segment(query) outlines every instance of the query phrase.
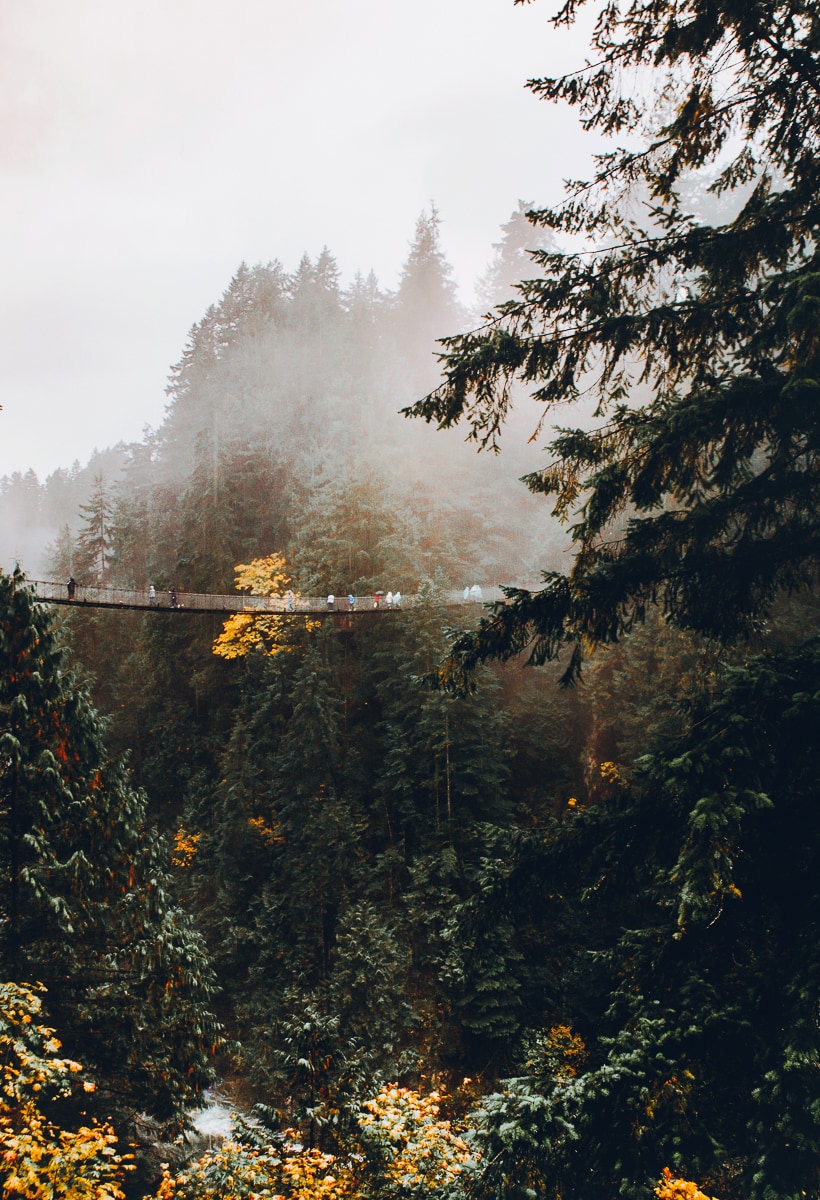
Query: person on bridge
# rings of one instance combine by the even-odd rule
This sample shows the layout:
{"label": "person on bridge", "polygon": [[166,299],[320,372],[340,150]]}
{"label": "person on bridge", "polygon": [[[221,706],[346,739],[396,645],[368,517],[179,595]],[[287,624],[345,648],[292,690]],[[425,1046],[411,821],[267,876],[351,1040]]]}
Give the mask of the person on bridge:
{"label": "person on bridge", "polygon": [[469,590],[470,598],[475,602],[480,602],[482,599],[482,592],[481,588],[478,584],[474,584]]}
{"label": "person on bridge", "polygon": [[175,609],[179,607],[178,602],[178,596],[176,587],[172,587],[169,591],[170,605],[171,608]]}
{"label": "person on bridge", "polygon": [[463,601],[468,602],[470,598],[470,588],[468,584],[464,589],[463,594]]}
{"label": "person on bridge", "polygon": [[393,596],[393,604],[394,608],[400,608],[402,600],[401,592],[397,590]]}
{"label": "person on bridge", "polygon": [[76,587],[76,582],[73,576],[70,576],[67,582],[68,601],[72,601],[75,599]]}
{"label": "person on bridge", "polygon": [[351,591],[348,596],[348,600],[349,610],[352,611],[355,609],[356,601],[356,597]]}
{"label": "person on bridge", "polygon": [[292,614],[295,610],[295,600],[293,590],[288,589],[285,595],[285,611]]}
{"label": "person on bridge", "polygon": [[327,607],[328,611],[334,610],[335,604],[335,595],[331,593],[327,597]]}
{"label": "person on bridge", "polygon": [[393,593],[390,589],[386,595],[386,604],[388,608],[392,608],[394,599]]}
{"label": "person on bridge", "polygon": [[149,603],[151,607],[156,606],[157,599],[156,598],[156,591],[155,587],[152,583],[149,587]]}

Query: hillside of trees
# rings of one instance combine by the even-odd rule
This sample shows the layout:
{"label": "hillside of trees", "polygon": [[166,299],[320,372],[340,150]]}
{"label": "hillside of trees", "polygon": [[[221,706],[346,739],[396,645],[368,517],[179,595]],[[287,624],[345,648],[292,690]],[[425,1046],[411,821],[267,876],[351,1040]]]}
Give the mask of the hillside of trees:
{"label": "hillside of trees", "polygon": [[[391,510],[404,512],[405,561],[388,566],[400,570],[405,588],[441,565],[454,579],[519,582],[536,578],[545,552],[558,556],[567,541],[557,526],[545,536],[541,510],[516,480],[539,463],[539,450],[526,444],[538,415],[522,401],[515,452],[507,463],[478,462],[460,434],[437,435],[399,413],[437,381],[436,335],[466,321],[440,241],[438,213],[433,209],[418,219],[396,292],[382,293],[372,273],[342,290],[336,261],[327,249],[313,263],[306,255],[291,275],[277,262],[239,267],[222,296],[191,329],[181,357],[170,371],[166,419],[140,442],[95,453],[87,465],[54,471],[42,484],[31,470],[0,479],[0,550],[7,564],[20,563],[31,577],[73,573],[80,583],[107,582],[143,587],[175,580],[184,590],[231,590],[234,564],[271,546],[282,549],[304,539],[301,530],[314,529],[316,512],[335,513],[334,505],[368,508],[372,492]],[[382,562],[367,560],[369,531],[356,530],[346,559],[310,565],[302,586],[365,590],[381,580]],[[520,267],[523,241],[533,233],[519,206],[503,229],[479,291],[484,302],[505,298]]]}
{"label": "hillside of trees", "polygon": [[[24,472],[2,482],[2,505],[17,504],[19,536],[48,578],[191,591],[323,594],[399,589],[414,605],[346,619],[274,616],[253,639],[212,613],[46,608],[10,561],[0,576],[0,1075],[3,1196],[211,1200],[258,1197],[479,1200],[793,1200],[820,1197],[820,826],[817,801],[820,650],[817,592],[817,159],[818,17],[811,6],[779,0],[746,6],[665,1],[603,8],[587,75],[532,81],[535,94],[572,103],[592,127],[643,133],[645,148],[602,159],[596,179],[555,208],[511,214],[479,292],[488,320],[460,309],[434,211],[420,216],[396,293],[360,276],[345,290],[329,250],[288,274],[279,263],[243,266],[193,329],[169,380],[167,417],[159,429],[44,481]],[[203,1147],[190,1122],[212,1087],[235,1108],[232,1136]],[[507,584],[507,602],[491,610],[448,608],[447,592],[474,582]],[[625,65],[663,73],[657,106],[622,92]],[[550,455],[527,441],[541,415]]]}

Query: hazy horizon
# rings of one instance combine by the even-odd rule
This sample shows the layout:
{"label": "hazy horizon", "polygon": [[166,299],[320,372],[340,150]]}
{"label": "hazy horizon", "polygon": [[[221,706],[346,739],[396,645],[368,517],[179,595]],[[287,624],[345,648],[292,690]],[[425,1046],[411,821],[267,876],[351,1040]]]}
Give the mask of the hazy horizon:
{"label": "hazy horizon", "polygon": [[182,352],[188,330],[221,295],[239,264],[280,259],[291,272],[305,251],[313,257],[326,245],[336,257],[345,283],[373,268],[383,289],[394,289],[419,215],[433,200],[441,216],[441,240],[465,301],[491,258],[492,245],[520,198],[542,204],[558,198],[563,177],[584,173],[589,157],[573,116],[538,102],[525,88],[526,78],[562,68],[582,35],[553,33],[547,22],[553,3],[515,7],[510,0],[399,0],[388,7],[366,0],[340,5],[323,0],[298,8],[273,0],[241,0],[228,11],[213,0],[179,0],[172,8],[154,0],[134,9],[97,0],[35,0],[0,15],[5,55],[2,90],[4,261],[0,475],[32,467],[40,478],[121,440],[136,440],[164,417],[167,374]]}

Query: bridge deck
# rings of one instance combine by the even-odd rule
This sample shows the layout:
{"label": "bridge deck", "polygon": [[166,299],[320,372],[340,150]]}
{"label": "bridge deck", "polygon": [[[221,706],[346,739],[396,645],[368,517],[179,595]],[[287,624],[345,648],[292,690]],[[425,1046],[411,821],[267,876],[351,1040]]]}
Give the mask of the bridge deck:
{"label": "bridge deck", "polygon": [[[402,596],[399,606],[387,604],[386,593],[358,596],[352,606],[346,596],[334,597],[331,604],[328,597],[306,597],[295,595],[292,609],[288,609],[285,597],[269,597],[235,594],[229,595],[192,593],[177,590],[175,605],[169,591],[159,592],[152,603],[148,590],[131,590],[109,587],[87,587],[77,583],[73,598],[69,598],[67,584],[50,581],[26,580],[39,600],[44,602],[80,608],[86,607],[193,613],[265,615],[270,613],[316,617],[344,613],[350,615],[366,615],[410,609],[420,603],[417,595]],[[448,606],[469,606],[503,599],[503,594],[498,586],[482,587],[479,595],[465,596],[463,591],[452,591],[445,593],[444,603]]]}

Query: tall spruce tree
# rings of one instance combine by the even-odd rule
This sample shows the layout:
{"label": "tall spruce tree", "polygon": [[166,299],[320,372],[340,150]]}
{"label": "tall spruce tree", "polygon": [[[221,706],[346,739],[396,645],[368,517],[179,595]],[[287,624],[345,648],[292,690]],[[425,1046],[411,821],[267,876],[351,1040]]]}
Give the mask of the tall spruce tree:
{"label": "tall spruce tree", "polygon": [[[598,405],[581,428],[561,430],[551,445],[553,463],[526,480],[533,491],[554,497],[557,516],[574,520],[575,557],[569,573],[546,573],[541,591],[512,591],[510,602],[457,641],[442,677],[459,685],[481,659],[527,651],[537,664],[571,649],[564,682],[576,679],[588,647],[621,640],[655,603],[664,619],[725,643],[757,631],[784,591],[814,585],[820,548],[818,465],[818,117],[820,15],[815,4],[774,0],[738,5],[730,0],[613,0],[598,11],[589,63],[578,72],[530,83],[537,95],[577,106],[586,128],[629,137],[633,146],[601,157],[593,183],[573,186],[564,205],[538,213],[535,224],[584,240],[577,252],[536,254],[545,277],[529,282],[479,331],[445,340],[445,382],[409,411],[447,427],[466,417],[473,440],[494,447],[516,382],[531,385],[547,419],[559,404],[592,393]],[[501,900],[531,892],[531,900],[513,911],[518,930],[537,921],[548,930],[560,986],[544,984],[541,1020],[521,1046],[521,1073],[485,1102],[479,1127],[483,1159],[470,1193],[486,1197],[650,1197],[698,1190],[729,1200],[781,1200],[820,1195],[817,997],[816,754],[810,733],[817,692],[817,646],[812,642],[784,655],[773,650],[730,669],[716,662],[703,695],[676,719],[646,723],[643,760],[622,774],[612,763],[594,764],[606,781],[589,810],[573,805],[523,853]],[[734,205],[708,224],[695,212],[692,176],[712,171],[712,190]],[[567,0],[553,21],[572,25],[586,0]],[[659,89],[627,92],[625,80],[654,73]]]}
{"label": "tall spruce tree", "polygon": [[[555,498],[554,513],[574,520],[575,559],[570,574],[547,573],[541,591],[512,593],[510,605],[456,644],[453,664],[468,667],[481,656],[529,651],[538,663],[572,646],[568,677],[578,674],[584,645],[618,639],[656,600],[673,622],[724,639],[747,633],[778,592],[812,580],[820,548],[817,483],[820,266],[817,256],[820,112],[820,15],[808,0],[765,0],[739,5],[732,0],[614,0],[601,9],[592,37],[591,63],[564,76],[530,81],[536,96],[576,106],[585,127],[608,135],[644,135],[640,146],[604,154],[592,183],[573,185],[564,204],[536,213],[535,224],[584,239],[576,252],[539,251],[535,258],[545,277],[519,284],[519,297],[499,307],[492,321],[473,333],[445,339],[445,379],[438,389],[408,411],[447,427],[466,417],[471,437],[482,446],[495,445],[516,379],[535,387],[546,419],[558,405],[591,393],[597,401],[596,418],[583,428],[564,429],[550,446],[554,461],[526,479],[532,490]],[[712,192],[734,198],[734,216],[711,226],[687,210],[691,174],[713,170]],[[626,90],[633,70],[658,81],[646,100]],[[586,0],[567,0],[553,22],[572,25]]]}
{"label": "tall spruce tree", "polygon": [[112,530],[113,503],[110,491],[103,474],[99,472],[95,477],[92,490],[87,503],[79,505],[83,523],[77,538],[76,557],[80,582],[89,585],[103,585],[109,582],[109,570],[112,558]]}
{"label": "tall spruce tree", "polygon": [[533,261],[532,250],[547,245],[552,249],[557,249],[552,235],[537,232],[527,215],[533,206],[519,199],[517,207],[502,227],[502,239],[494,245],[494,257],[475,289],[479,303],[488,309],[511,298],[517,285],[521,280],[539,275],[540,271]]}
{"label": "tall spruce tree", "polygon": [[113,1112],[149,1112],[162,1119],[179,1118],[210,1076],[208,1057],[217,1032],[208,1006],[212,983],[202,944],[186,915],[174,905],[169,894],[167,852],[145,821],[145,797],[131,787],[123,765],[108,758],[102,740],[102,724],[69,666],[52,618],[37,602],[20,573],[0,577],[0,917],[0,962],[4,976],[19,982],[39,981],[47,987],[47,1008],[69,1051],[92,1066],[100,1083],[100,1095]]}
{"label": "tall spruce tree", "polygon": [[[343,765],[345,750],[341,699],[336,690],[339,662],[333,627],[310,635],[295,633],[292,646],[271,658],[253,653],[245,660],[243,686],[214,809],[213,796],[198,817],[204,835],[201,849],[203,878],[194,880],[206,907],[206,918],[226,982],[226,996],[242,1031],[245,1060],[252,1078],[275,1100],[290,1091],[297,1109],[313,1095],[312,1068],[303,1079],[295,1050],[309,1008],[323,1039],[331,1036],[335,1018],[327,1013],[324,998],[339,915],[345,908],[359,854],[360,815],[345,789]],[[322,1068],[328,1080],[339,1072],[336,1060],[332,1071]],[[341,1046],[333,1033],[334,1055]]]}
{"label": "tall spruce tree", "polygon": [[422,212],[417,221],[408,256],[403,266],[396,299],[397,339],[406,359],[407,383],[420,387],[435,374],[432,358],[436,339],[442,331],[458,321],[461,316],[451,269],[441,246],[439,212],[432,203],[429,212]]}

